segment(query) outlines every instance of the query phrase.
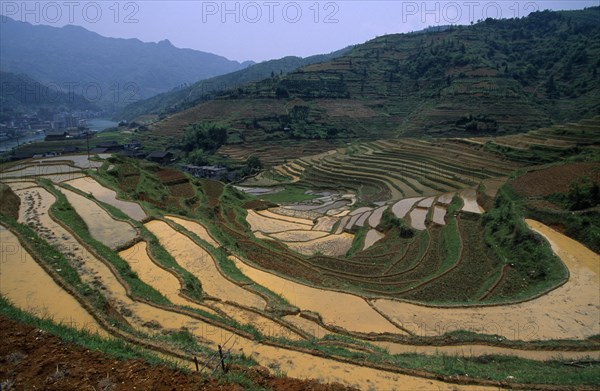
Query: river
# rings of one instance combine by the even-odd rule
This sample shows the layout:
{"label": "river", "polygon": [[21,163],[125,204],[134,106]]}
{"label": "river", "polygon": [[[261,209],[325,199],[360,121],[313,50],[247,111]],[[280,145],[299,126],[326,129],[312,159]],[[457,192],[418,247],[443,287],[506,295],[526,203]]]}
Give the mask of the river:
{"label": "river", "polygon": [[[28,143],[43,141],[45,137],[44,132],[40,132],[24,136],[19,137],[17,142],[17,138],[1,141],[0,144],[0,152],[10,151],[19,145],[22,145]],[[101,132],[109,128],[116,127],[118,126],[118,123],[107,119],[99,118],[92,119],[87,119],[87,127],[94,131]]]}

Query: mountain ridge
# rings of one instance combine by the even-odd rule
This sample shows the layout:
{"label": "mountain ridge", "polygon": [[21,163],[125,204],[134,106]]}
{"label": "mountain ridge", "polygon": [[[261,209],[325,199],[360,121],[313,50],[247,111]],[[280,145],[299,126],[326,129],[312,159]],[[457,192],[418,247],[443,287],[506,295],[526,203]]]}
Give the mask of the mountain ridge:
{"label": "mountain ridge", "polygon": [[285,75],[278,75],[219,94],[216,98],[175,114],[152,126],[156,135],[172,137],[180,134],[187,125],[201,121],[217,121],[228,126],[235,142],[260,142],[293,139],[325,139],[386,138],[402,136],[467,136],[477,134],[501,134],[521,132],[549,125],[591,117],[600,113],[600,82],[597,76],[600,64],[600,29],[595,22],[600,18],[600,6],[583,10],[554,12],[550,11],[536,12],[519,19],[485,20],[471,26],[457,26],[440,31],[418,34],[396,34],[379,37],[352,48],[350,52],[330,60],[305,66]]}
{"label": "mountain ridge", "polygon": [[85,91],[84,87],[92,85],[103,94],[97,100],[114,107],[120,107],[136,99],[149,97],[169,90],[176,86],[235,71],[247,66],[248,62],[240,63],[215,54],[184,48],[176,48],[167,39],[159,42],[143,42],[136,38],[116,38],[106,37],[79,26],[69,25],[62,27],[32,24],[18,21],[5,17],[0,27],[3,38],[3,43],[0,49],[0,69],[16,73],[24,73],[39,81],[66,84],[79,84],[80,92]]}
{"label": "mountain ridge", "polygon": [[269,60],[254,64],[234,72],[199,81],[191,85],[165,92],[141,101],[135,102],[122,109],[115,117],[131,120],[140,115],[149,114],[163,114],[181,111],[202,101],[211,99],[221,92],[233,88],[241,87],[246,84],[266,78],[271,75],[287,73],[300,67],[340,56],[351,50],[352,46],[326,54],[322,54],[306,57],[288,56],[278,59]]}
{"label": "mountain ridge", "polygon": [[49,111],[65,111],[84,110],[99,111],[98,107],[80,95],[59,90],[55,85],[47,85],[38,81],[23,73],[17,74],[0,70],[0,102],[0,122],[8,119],[20,113],[27,113],[38,110]]}

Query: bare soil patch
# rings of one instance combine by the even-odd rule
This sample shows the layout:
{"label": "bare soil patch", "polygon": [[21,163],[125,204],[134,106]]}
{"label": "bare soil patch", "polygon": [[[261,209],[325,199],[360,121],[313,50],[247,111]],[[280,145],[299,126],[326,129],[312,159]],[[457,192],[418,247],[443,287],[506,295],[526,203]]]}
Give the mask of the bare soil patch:
{"label": "bare soil patch", "polygon": [[20,204],[20,200],[18,196],[14,193],[10,187],[0,182],[0,213],[11,217],[17,220]]}
{"label": "bare soil patch", "polygon": [[[142,360],[118,360],[107,354],[64,342],[59,338],[28,325],[21,324],[0,315],[0,337],[4,343],[0,345],[0,379],[14,385],[14,389],[41,389],[51,391],[96,389],[117,390],[147,390],[160,391],[183,390],[243,390],[243,386],[232,384],[221,384],[215,379],[206,380],[197,374],[191,374],[176,370],[164,365],[153,366]],[[260,368],[240,368],[234,367],[234,371],[241,371],[256,384],[275,390],[297,391],[304,390],[334,391],[351,389],[338,384],[321,384],[313,380],[303,380],[275,376]]]}
{"label": "bare soil patch", "polygon": [[535,197],[551,195],[557,192],[565,193],[569,191],[569,185],[581,177],[587,177],[596,182],[600,181],[600,163],[573,163],[530,172],[511,181],[508,183],[518,192],[527,197]]}

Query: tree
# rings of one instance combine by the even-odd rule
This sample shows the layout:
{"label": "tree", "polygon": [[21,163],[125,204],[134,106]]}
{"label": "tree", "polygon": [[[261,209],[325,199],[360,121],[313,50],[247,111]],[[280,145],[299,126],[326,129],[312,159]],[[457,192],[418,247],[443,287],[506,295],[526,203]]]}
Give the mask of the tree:
{"label": "tree", "polygon": [[206,154],[203,150],[198,149],[193,151],[188,155],[187,160],[189,164],[200,166],[208,165],[210,163]]}
{"label": "tree", "polygon": [[218,149],[222,145],[226,143],[228,135],[226,128],[218,124],[207,122],[201,122],[189,126],[185,129],[181,144],[181,147],[184,151],[189,152],[198,149],[212,153]]}
{"label": "tree", "polygon": [[280,99],[285,98],[289,98],[289,91],[285,88],[281,87],[277,87],[275,92],[276,98]]}
{"label": "tree", "polygon": [[258,156],[252,155],[247,159],[246,164],[247,167],[252,173],[260,171],[263,167],[263,165]]}
{"label": "tree", "polygon": [[258,157],[254,155],[251,155],[246,161],[246,167],[243,168],[241,172],[242,176],[246,176],[258,173],[263,168],[263,164],[262,163]]}

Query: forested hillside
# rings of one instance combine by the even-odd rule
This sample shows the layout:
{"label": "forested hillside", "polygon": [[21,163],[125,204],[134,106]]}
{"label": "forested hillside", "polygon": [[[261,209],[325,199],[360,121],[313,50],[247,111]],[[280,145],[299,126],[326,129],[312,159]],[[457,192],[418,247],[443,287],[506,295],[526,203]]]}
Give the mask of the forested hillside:
{"label": "forested hillside", "polygon": [[285,75],[274,74],[266,79],[224,92],[215,99],[178,113],[157,124],[154,129],[157,135],[169,136],[181,133],[188,124],[203,121],[221,121],[240,137],[229,138],[241,142],[292,139],[374,138],[422,135],[450,135],[501,134],[525,131],[555,123],[578,120],[598,114],[600,109],[600,87],[597,74],[600,66],[600,6],[579,11],[537,12],[524,18],[503,20],[488,19],[471,26],[459,26],[432,32],[382,36],[353,48],[349,53],[331,60],[306,66]]}

